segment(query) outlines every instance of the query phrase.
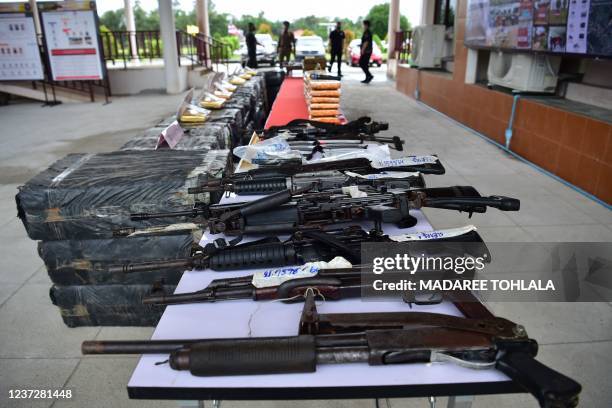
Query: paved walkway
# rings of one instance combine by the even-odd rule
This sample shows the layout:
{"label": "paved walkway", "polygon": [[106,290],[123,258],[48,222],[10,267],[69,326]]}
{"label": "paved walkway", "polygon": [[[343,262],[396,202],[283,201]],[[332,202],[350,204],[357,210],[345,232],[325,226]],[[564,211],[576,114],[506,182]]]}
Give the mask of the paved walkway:
{"label": "paved walkway", "polygon": [[[4,133],[0,146],[0,369],[0,406],[47,407],[52,401],[7,401],[8,390],[16,388],[52,389],[61,388],[73,389],[74,399],[54,402],[53,407],[159,407],[178,406],[173,401],[128,401],[125,387],[137,359],[132,357],[80,357],[80,343],[87,339],[144,339],[153,331],[148,328],[66,328],[48,296],[50,282],[36,252],[36,243],[29,240],[17,219],[13,197],[17,186],[68,152],[90,152],[111,151],[120,146],[138,130],[149,127],[177,106],[178,96],[150,95],[130,98],[114,98],[111,105],[93,104],[65,105],[45,109],[34,103],[0,107],[0,119]],[[392,83],[384,81],[384,71],[377,69],[377,80],[368,86],[358,84],[358,70],[344,69],[347,75],[343,89],[343,107],[348,118],[366,115],[391,123],[391,134],[403,136],[408,151],[418,153],[438,153],[447,168],[446,176],[431,176],[426,179],[430,186],[459,184],[475,186],[482,194],[504,194],[522,199],[522,210],[518,213],[503,213],[493,210],[484,215],[475,215],[472,220],[487,241],[610,241],[612,237],[612,218],[608,210],[502,152],[449,120],[395,91]],[[540,359],[579,380],[584,386],[582,407],[612,407],[612,395],[609,389],[609,368],[612,364],[612,304],[529,304],[499,303],[491,305],[497,314],[525,324],[528,333],[542,344]],[[375,407],[372,400],[333,401],[224,402],[223,407]],[[528,396],[477,396],[473,407],[536,407],[535,400]],[[426,213],[438,228],[462,225],[468,222],[467,216],[429,209]],[[425,399],[410,400],[392,399],[389,407],[429,407]]]}

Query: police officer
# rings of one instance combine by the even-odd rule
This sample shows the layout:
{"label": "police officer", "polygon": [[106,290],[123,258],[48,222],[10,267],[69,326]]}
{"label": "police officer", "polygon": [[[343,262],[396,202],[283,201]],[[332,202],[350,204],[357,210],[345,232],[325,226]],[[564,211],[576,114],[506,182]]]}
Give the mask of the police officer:
{"label": "police officer", "polygon": [[261,45],[257,40],[255,34],[256,29],[254,23],[248,23],[248,32],[245,40],[247,48],[248,54],[248,59],[247,66],[254,69],[258,67],[256,53],[257,49],[257,45]]}
{"label": "police officer", "polygon": [[329,37],[330,46],[331,50],[331,60],[327,71],[331,72],[334,62],[337,61],[338,72],[338,76],[342,76],[341,73],[342,56],[344,49],[344,44],[345,34],[341,27],[341,22],[338,21],[334,30],[330,32]]}
{"label": "police officer", "polygon": [[364,31],[361,40],[361,53],[360,57],[359,64],[366,76],[365,80],[361,81],[361,82],[366,84],[370,83],[373,77],[369,70],[369,64],[372,53],[373,48],[372,43],[372,34],[370,30],[370,20],[363,20],[363,27]]}

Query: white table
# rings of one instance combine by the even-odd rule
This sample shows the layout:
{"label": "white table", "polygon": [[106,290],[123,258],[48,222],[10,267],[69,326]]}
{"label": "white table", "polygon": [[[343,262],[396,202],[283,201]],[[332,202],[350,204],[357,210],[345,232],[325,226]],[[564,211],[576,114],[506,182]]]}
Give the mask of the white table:
{"label": "white table", "polygon": [[[241,376],[195,377],[187,371],[174,371],[167,364],[154,365],[167,359],[168,355],[144,355],[140,360],[128,384],[128,393],[131,398],[152,399],[207,400],[305,399],[409,397],[450,396],[520,392],[519,388],[498,370],[473,370],[446,363],[373,366],[362,364],[319,365],[315,373]],[[205,304],[172,305],[167,307],[153,335],[153,339],[178,339],[283,336],[296,335],[303,303],[287,304],[279,302],[255,302],[248,299]],[[438,305],[411,307],[400,301],[363,301],[359,299],[347,299],[339,301],[318,302],[320,313],[364,312],[425,311],[461,316],[456,307],[448,301]],[[255,270],[220,272],[208,271],[185,271],[175,293],[191,292],[202,289],[214,279],[251,275]],[[400,232],[406,233],[433,229],[421,211],[413,211],[419,223],[414,227]],[[394,234],[400,231],[397,227],[386,224],[383,228],[387,234]],[[235,197],[224,197],[223,202],[236,201]],[[457,399],[451,398],[454,407],[470,405],[457,404]],[[205,234],[204,241],[212,238]]]}

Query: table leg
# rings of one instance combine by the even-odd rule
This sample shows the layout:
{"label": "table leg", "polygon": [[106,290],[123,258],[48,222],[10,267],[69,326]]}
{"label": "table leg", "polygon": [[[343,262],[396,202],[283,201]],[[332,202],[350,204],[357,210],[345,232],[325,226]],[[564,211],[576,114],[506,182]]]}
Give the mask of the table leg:
{"label": "table leg", "polygon": [[474,400],[474,396],[450,396],[448,400],[447,408],[471,408]]}

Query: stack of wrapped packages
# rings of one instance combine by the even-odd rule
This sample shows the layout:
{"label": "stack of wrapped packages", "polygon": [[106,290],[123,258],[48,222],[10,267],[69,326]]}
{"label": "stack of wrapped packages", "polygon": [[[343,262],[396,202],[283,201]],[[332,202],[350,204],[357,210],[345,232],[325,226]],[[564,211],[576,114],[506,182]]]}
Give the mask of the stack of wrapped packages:
{"label": "stack of wrapped packages", "polygon": [[310,71],[305,73],[304,80],[304,90],[309,112],[309,119],[327,123],[340,124],[340,108],[341,82],[337,80],[322,80],[312,78],[314,73],[325,75],[325,71]]}
{"label": "stack of wrapped packages", "polygon": [[[30,238],[39,241],[38,252],[46,267],[51,281],[50,296],[67,326],[154,326],[162,315],[163,307],[143,303],[142,298],[157,292],[172,293],[186,268],[183,262],[199,244],[205,224],[187,215],[197,204],[216,203],[219,199],[210,193],[190,194],[188,189],[199,185],[210,177],[218,177],[232,170],[230,149],[234,146],[233,135],[247,126],[247,119],[254,127],[265,96],[265,86],[263,74],[245,80],[251,73],[242,72],[229,78],[233,82],[247,81],[240,85],[232,85],[220,75],[211,74],[210,86],[197,95],[189,91],[174,112],[154,127],[141,132],[118,151],[94,154],[71,154],[58,161],[20,187],[16,199],[18,213]],[[174,263],[144,271],[128,271],[116,265],[160,260]],[[132,214],[174,212],[180,212],[175,218],[132,218]],[[215,91],[229,86],[234,89],[227,98],[218,98]]]}

